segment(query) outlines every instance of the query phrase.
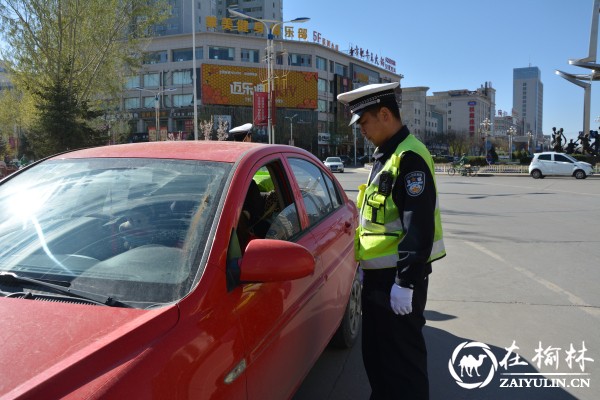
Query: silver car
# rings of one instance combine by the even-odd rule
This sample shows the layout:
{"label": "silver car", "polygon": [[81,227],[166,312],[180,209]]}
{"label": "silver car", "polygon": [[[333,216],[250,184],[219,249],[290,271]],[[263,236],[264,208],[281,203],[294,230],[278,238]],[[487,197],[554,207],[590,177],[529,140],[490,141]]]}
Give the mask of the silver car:
{"label": "silver car", "polygon": [[344,164],[341,159],[340,157],[327,157],[325,161],[324,162],[325,166],[331,170],[333,172],[339,172],[343,173],[344,171]]}
{"label": "silver car", "polygon": [[584,179],[588,176],[593,174],[593,169],[592,165],[586,162],[579,161],[567,154],[554,152],[544,152],[542,153],[535,153],[533,158],[529,166],[529,174],[535,179],[539,179],[549,175],[573,176],[577,179]]}

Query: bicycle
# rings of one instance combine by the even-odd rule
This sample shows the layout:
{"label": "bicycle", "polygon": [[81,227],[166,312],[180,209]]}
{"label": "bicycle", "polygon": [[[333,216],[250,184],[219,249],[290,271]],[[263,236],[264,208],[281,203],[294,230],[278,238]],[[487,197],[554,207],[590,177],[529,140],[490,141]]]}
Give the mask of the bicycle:
{"label": "bicycle", "polygon": [[453,164],[447,171],[448,175],[452,176],[456,174],[458,172],[460,175],[465,176],[473,176],[477,173],[478,169],[477,167],[473,167],[469,164],[461,165],[457,165]]}

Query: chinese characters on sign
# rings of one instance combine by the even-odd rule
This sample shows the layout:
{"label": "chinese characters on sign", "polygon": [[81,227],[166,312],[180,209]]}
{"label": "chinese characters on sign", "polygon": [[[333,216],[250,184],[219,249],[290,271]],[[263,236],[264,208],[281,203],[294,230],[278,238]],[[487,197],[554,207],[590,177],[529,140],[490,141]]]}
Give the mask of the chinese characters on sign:
{"label": "chinese characters on sign", "polygon": [[[205,19],[206,28],[226,32],[252,33],[261,35],[265,33],[265,26],[260,22],[250,22],[246,20],[235,20],[229,17],[221,18],[220,23],[216,16],[206,16]],[[358,46],[349,46],[348,54],[363,61],[368,62],[396,74],[396,62],[392,59],[368,50]],[[288,39],[308,40],[308,30],[304,28],[289,26],[284,26],[278,25],[273,28],[272,34],[277,37],[281,37],[283,32],[283,38]],[[339,45],[326,38],[319,32],[313,30],[313,42],[340,52]]]}

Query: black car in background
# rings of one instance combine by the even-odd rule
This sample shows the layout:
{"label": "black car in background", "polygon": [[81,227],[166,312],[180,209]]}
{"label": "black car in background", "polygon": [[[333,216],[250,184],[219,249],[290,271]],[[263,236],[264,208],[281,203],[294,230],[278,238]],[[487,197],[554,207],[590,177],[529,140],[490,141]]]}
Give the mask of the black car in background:
{"label": "black car in background", "polygon": [[340,155],[339,157],[345,166],[347,166],[353,163],[353,158],[347,155]]}

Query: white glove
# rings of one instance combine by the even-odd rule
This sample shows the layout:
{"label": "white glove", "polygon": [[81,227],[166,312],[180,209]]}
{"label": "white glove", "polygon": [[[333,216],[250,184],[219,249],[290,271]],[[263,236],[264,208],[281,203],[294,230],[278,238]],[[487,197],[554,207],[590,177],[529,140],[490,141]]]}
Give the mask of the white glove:
{"label": "white glove", "polygon": [[413,289],[407,288],[402,287],[397,284],[394,284],[391,289],[390,296],[390,303],[391,307],[395,314],[400,315],[406,315],[412,313],[412,305]]}

